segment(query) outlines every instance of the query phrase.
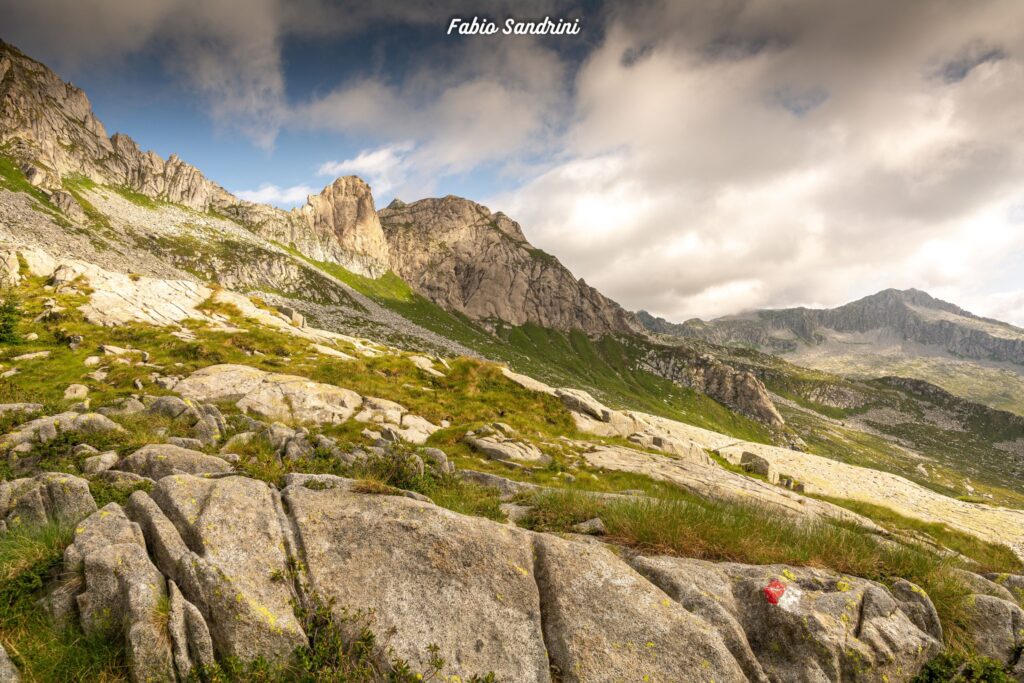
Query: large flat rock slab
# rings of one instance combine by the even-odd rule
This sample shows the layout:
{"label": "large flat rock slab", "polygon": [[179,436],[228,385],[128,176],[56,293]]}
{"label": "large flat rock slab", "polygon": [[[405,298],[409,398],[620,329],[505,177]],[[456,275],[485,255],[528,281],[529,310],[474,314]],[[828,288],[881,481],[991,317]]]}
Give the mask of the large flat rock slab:
{"label": "large flat rock slab", "polygon": [[544,612],[544,630],[552,665],[565,683],[582,683],[592,681],[744,681],[743,671],[717,631],[707,622],[689,612],[634,570],[603,545],[574,542],[545,534],[536,534],[535,538],[538,567],[537,575]]}
{"label": "large flat rock slab", "polygon": [[581,455],[589,465],[605,469],[637,473],[676,485],[700,497],[736,503],[764,506],[791,516],[804,519],[830,519],[855,523],[867,529],[881,531],[879,527],[868,518],[830,503],[805,496],[751,477],[729,471],[714,464],[707,464],[679,458],[658,455],[619,446],[600,446]]}
{"label": "large flat rock slab", "polygon": [[339,489],[312,490],[296,484],[285,489],[284,499],[294,521],[297,543],[303,550],[310,588],[324,599],[334,599],[335,610],[374,610],[373,630],[379,635],[396,630],[390,646],[417,671],[428,669],[428,645],[437,644],[445,661],[444,680],[494,672],[498,680],[524,682],[550,680],[541,624],[541,607],[533,573],[532,545],[528,533],[487,520],[459,515],[436,506],[402,497],[362,495]]}
{"label": "large flat rock slab", "polygon": [[886,507],[902,515],[926,521],[943,523],[987,541],[1007,545],[1024,559],[1024,510],[1014,509],[963,501],[933,491],[895,474],[851,465],[819,456],[768,445],[743,442],[732,446],[756,454],[777,470],[795,478],[805,485],[807,491],[832,497],[854,500]]}
{"label": "large flat rock slab", "polygon": [[[728,458],[748,453],[758,457],[768,468],[801,482],[806,492],[832,497],[848,499],[886,507],[900,514],[929,522],[943,523],[987,541],[1007,545],[1024,559],[1024,510],[1020,510],[963,501],[940,494],[898,475],[848,464],[813,454],[775,446],[742,441],[726,435],[665,418],[636,411],[618,411],[608,408],[589,395],[561,390],[560,395],[581,431],[593,434],[626,438],[638,434],[651,438],[694,442],[701,447],[724,454]],[[719,474],[712,478],[703,478],[688,488],[699,494],[701,489],[712,491],[728,481],[730,472],[719,469]],[[628,471],[640,471],[634,460]]]}
{"label": "large flat rock slab", "polygon": [[362,404],[362,397],[353,391],[332,385],[316,382],[300,376],[265,372],[248,366],[230,364],[211,366],[197,371],[176,385],[174,389],[184,397],[204,402],[217,401],[234,401],[240,409],[270,420],[286,422],[303,422],[316,424],[345,422],[353,416]]}

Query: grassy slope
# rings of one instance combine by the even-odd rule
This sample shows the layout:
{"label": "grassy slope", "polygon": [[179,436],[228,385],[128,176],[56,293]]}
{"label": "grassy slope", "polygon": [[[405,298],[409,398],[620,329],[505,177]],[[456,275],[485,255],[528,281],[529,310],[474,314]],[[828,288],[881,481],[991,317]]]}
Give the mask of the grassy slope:
{"label": "grassy slope", "polygon": [[44,583],[58,578],[64,550],[73,537],[73,529],[58,525],[50,525],[40,528],[24,529],[18,528],[0,536],[0,636],[7,651],[21,671],[23,679],[29,681],[127,681],[123,647],[118,639],[86,638],[77,627],[71,626],[66,630],[55,628],[37,602],[45,594]]}
{"label": "grassy slope", "polygon": [[873,378],[891,375],[921,379],[937,385],[956,395],[996,408],[1024,415],[1024,370],[1016,372],[1007,368],[990,367],[980,362],[938,357],[900,358],[878,355],[838,355],[825,358],[802,359],[798,356],[793,359],[797,363],[808,362],[828,372],[862,378]]}
{"label": "grassy slope", "polygon": [[[786,421],[807,443],[809,452],[852,464],[896,473],[942,494],[962,498],[978,497],[979,501],[1024,508],[1024,466],[1019,459],[995,447],[999,443],[1024,438],[1024,428],[1012,420],[981,408],[959,412],[957,406],[931,400],[907,390],[893,387],[880,380],[862,381],[847,379],[819,370],[801,367],[754,350],[717,347],[729,362],[754,369],[772,392],[792,401],[805,410],[781,406],[780,411]],[[822,389],[840,389],[865,398],[864,405],[842,408],[825,405],[809,398]],[[962,417],[962,429],[943,428],[926,422],[926,412],[941,410]],[[867,413],[878,409],[903,417],[894,421],[873,420]],[[850,420],[863,420],[874,434],[856,428]],[[926,465],[928,474],[924,476],[918,468],[919,463]],[[973,494],[966,488],[967,478],[975,490]],[[907,449],[915,451],[923,457],[908,454]]]}
{"label": "grassy slope", "polygon": [[[303,375],[397,401],[434,422],[449,418],[454,425],[435,434],[429,443],[443,447],[461,468],[471,467],[568,489],[556,506],[538,500],[537,528],[552,528],[600,512],[618,541],[661,552],[749,562],[779,562],[826,567],[871,577],[905,576],[924,585],[951,624],[955,624],[964,587],[948,578],[947,564],[925,548],[893,551],[858,531],[841,526],[825,525],[802,530],[785,521],[744,507],[703,501],[641,476],[586,469],[558,437],[581,438],[559,400],[526,390],[504,378],[495,366],[470,359],[456,360],[445,378],[425,375],[403,356],[387,356],[346,361],[311,354],[303,340],[233,319],[243,332],[213,332],[192,324],[197,340],[190,343],[174,337],[165,329],[141,325],[100,328],[88,324],[72,309],[86,297],[65,292],[55,296],[68,311],[61,320],[39,323],[28,322],[42,309],[43,281],[31,278],[21,289],[25,312],[21,332],[36,332],[39,340],[0,349],[0,364],[10,367],[12,356],[39,349],[51,352],[49,359],[16,363],[24,370],[0,385],[0,401],[41,400],[50,412],[68,407],[61,394],[66,384],[82,380],[85,359],[103,342],[150,351],[150,361],[184,374],[212,363],[236,362]],[[266,444],[255,442],[242,450],[240,468],[249,475],[277,483],[287,471],[318,471],[360,477],[367,493],[387,493],[393,485],[421,491],[451,510],[501,519],[495,492],[447,478],[416,475],[406,465],[372,465],[360,470],[346,470],[335,460],[316,456],[293,462],[280,462]],[[552,466],[535,472],[509,471],[493,461],[483,462],[461,442],[461,435],[479,424],[497,420],[506,422],[553,457]],[[23,634],[11,621],[0,625],[0,636],[31,658],[34,666],[46,666],[48,655],[31,649],[45,647],[61,661],[78,661],[77,649],[61,655],[63,635],[49,627]],[[86,380],[94,408],[138,391],[131,385],[137,377],[147,383],[146,393],[164,393],[147,381],[151,368],[116,364],[106,381]],[[80,473],[80,458],[68,455],[78,436],[54,442],[22,456],[15,471],[4,472],[6,478],[42,469]],[[175,424],[143,419],[118,418],[128,432],[94,445],[124,453],[177,432]],[[596,510],[592,499],[581,498],[577,491],[641,489],[656,497],[654,502],[627,504]],[[1019,571],[1019,565],[985,544],[957,548],[999,571]],[[367,444],[359,432],[364,426],[354,421],[322,430],[352,447]],[[96,654],[102,666],[118,671],[119,657],[100,648]],[[73,350],[63,341],[69,333],[85,337],[80,347]],[[955,626],[950,629],[950,645],[965,647]],[[110,498],[109,492],[93,489],[101,503]],[[208,307],[231,316],[231,310],[209,303]]]}
{"label": "grassy slope", "polygon": [[[852,382],[821,371],[799,367],[753,351],[729,349],[739,364],[769,364],[773,372],[766,382],[770,389],[813,412],[809,413],[782,408],[787,423],[804,439],[810,452],[852,464],[897,473],[944,495],[965,498],[970,495],[963,482],[966,473],[977,492],[992,496],[985,501],[1024,508],[1024,481],[1010,474],[1008,457],[991,445],[1014,435],[993,432],[980,425],[969,433],[954,433],[912,421],[896,426],[878,425],[883,437],[815,418],[814,413],[839,421],[874,407],[895,407],[911,416],[922,411],[919,402],[899,392]],[[517,328],[498,324],[491,335],[465,317],[444,310],[418,295],[392,272],[377,281],[357,276],[336,265],[317,263],[315,265],[410,320],[523,372],[555,385],[584,387],[611,405],[642,410],[753,441],[772,442],[764,427],[731,411],[707,397],[642,371],[631,370],[643,342],[635,338],[608,336],[596,341],[579,332],[568,334],[528,324]],[[826,406],[804,398],[812,388],[835,383],[871,393],[875,402],[861,408],[848,410]],[[902,440],[934,460],[928,463],[930,476],[923,476],[916,467],[921,461],[894,444]]]}
{"label": "grassy slope", "polygon": [[702,394],[675,384],[646,372],[632,369],[644,342],[638,338],[611,335],[595,340],[580,332],[566,333],[530,324],[519,326],[497,325],[493,335],[463,315],[446,311],[416,293],[392,272],[376,280],[361,277],[333,264],[309,261],[325,272],[341,280],[361,293],[423,327],[462,344],[488,358],[506,363],[515,370],[533,376],[550,384],[583,388],[613,406],[642,410],[753,441],[770,442],[770,434],[763,426],[732,411]]}

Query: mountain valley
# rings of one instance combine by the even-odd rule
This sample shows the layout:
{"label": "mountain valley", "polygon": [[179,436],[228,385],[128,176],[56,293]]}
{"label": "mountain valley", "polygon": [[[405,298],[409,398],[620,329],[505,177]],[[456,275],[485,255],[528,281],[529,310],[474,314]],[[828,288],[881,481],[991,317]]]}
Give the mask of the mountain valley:
{"label": "mountain valley", "polygon": [[211,681],[277,680],[502,681],[924,681],[966,661],[1024,679],[1024,331],[917,292],[888,290],[836,309],[769,311],[677,324],[624,309],[529,242],[522,227],[506,214],[453,195],[377,208],[370,185],[356,176],[341,177],[291,211],[238,199],[177,156],[165,160],[119,133],[109,137],[84,93],[6,42],[0,46],[0,680]]}
{"label": "mountain valley", "polygon": [[1024,330],[999,321],[979,317],[918,290],[886,290],[834,309],[805,309],[762,310],[708,321],[694,320],[676,325],[642,312],[638,316],[649,330],[674,336],[700,339],[719,344],[752,348],[783,356],[794,363],[841,375],[872,378],[896,375],[929,381],[953,393],[993,407],[1024,415]]}

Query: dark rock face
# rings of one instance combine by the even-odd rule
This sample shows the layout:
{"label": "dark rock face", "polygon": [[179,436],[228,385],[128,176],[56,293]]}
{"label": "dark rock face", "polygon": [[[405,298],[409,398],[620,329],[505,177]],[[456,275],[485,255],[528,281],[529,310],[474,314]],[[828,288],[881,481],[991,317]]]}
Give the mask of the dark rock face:
{"label": "dark rock face", "polygon": [[721,362],[710,355],[679,347],[662,347],[649,353],[641,362],[642,368],[660,377],[703,393],[731,408],[771,427],[778,428],[784,426],[784,421],[771,399],[763,383],[749,371],[741,370]]}
{"label": "dark rock face", "polygon": [[391,254],[391,268],[419,293],[439,305],[484,322],[498,320],[517,325],[529,322],[560,330],[580,330],[594,334],[641,331],[641,327],[632,315],[581,280],[577,280],[556,258],[532,246],[526,239],[519,225],[502,213],[493,213],[485,207],[465,199],[448,196],[440,199],[425,199],[409,204],[393,204],[379,212]]}

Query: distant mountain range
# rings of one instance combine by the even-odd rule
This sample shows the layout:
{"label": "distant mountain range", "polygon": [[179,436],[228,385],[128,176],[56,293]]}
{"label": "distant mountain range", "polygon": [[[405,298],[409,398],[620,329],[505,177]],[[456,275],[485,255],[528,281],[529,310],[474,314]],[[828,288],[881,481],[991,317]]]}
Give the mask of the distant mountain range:
{"label": "distant mountain range", "polygon": [[915,289],[903,290],[888,289],[833,309],[798,308],[754,311],[707,321],[693,320],[675,324],[641,311],[636,317],[652,332],[731,346],[747,347],[782,356],[795,363],[840,374],[869,377],[899,375],[928,380],[952,392],[993,406],[1024,412],[1024,330],[996,320],[981,317]]}

